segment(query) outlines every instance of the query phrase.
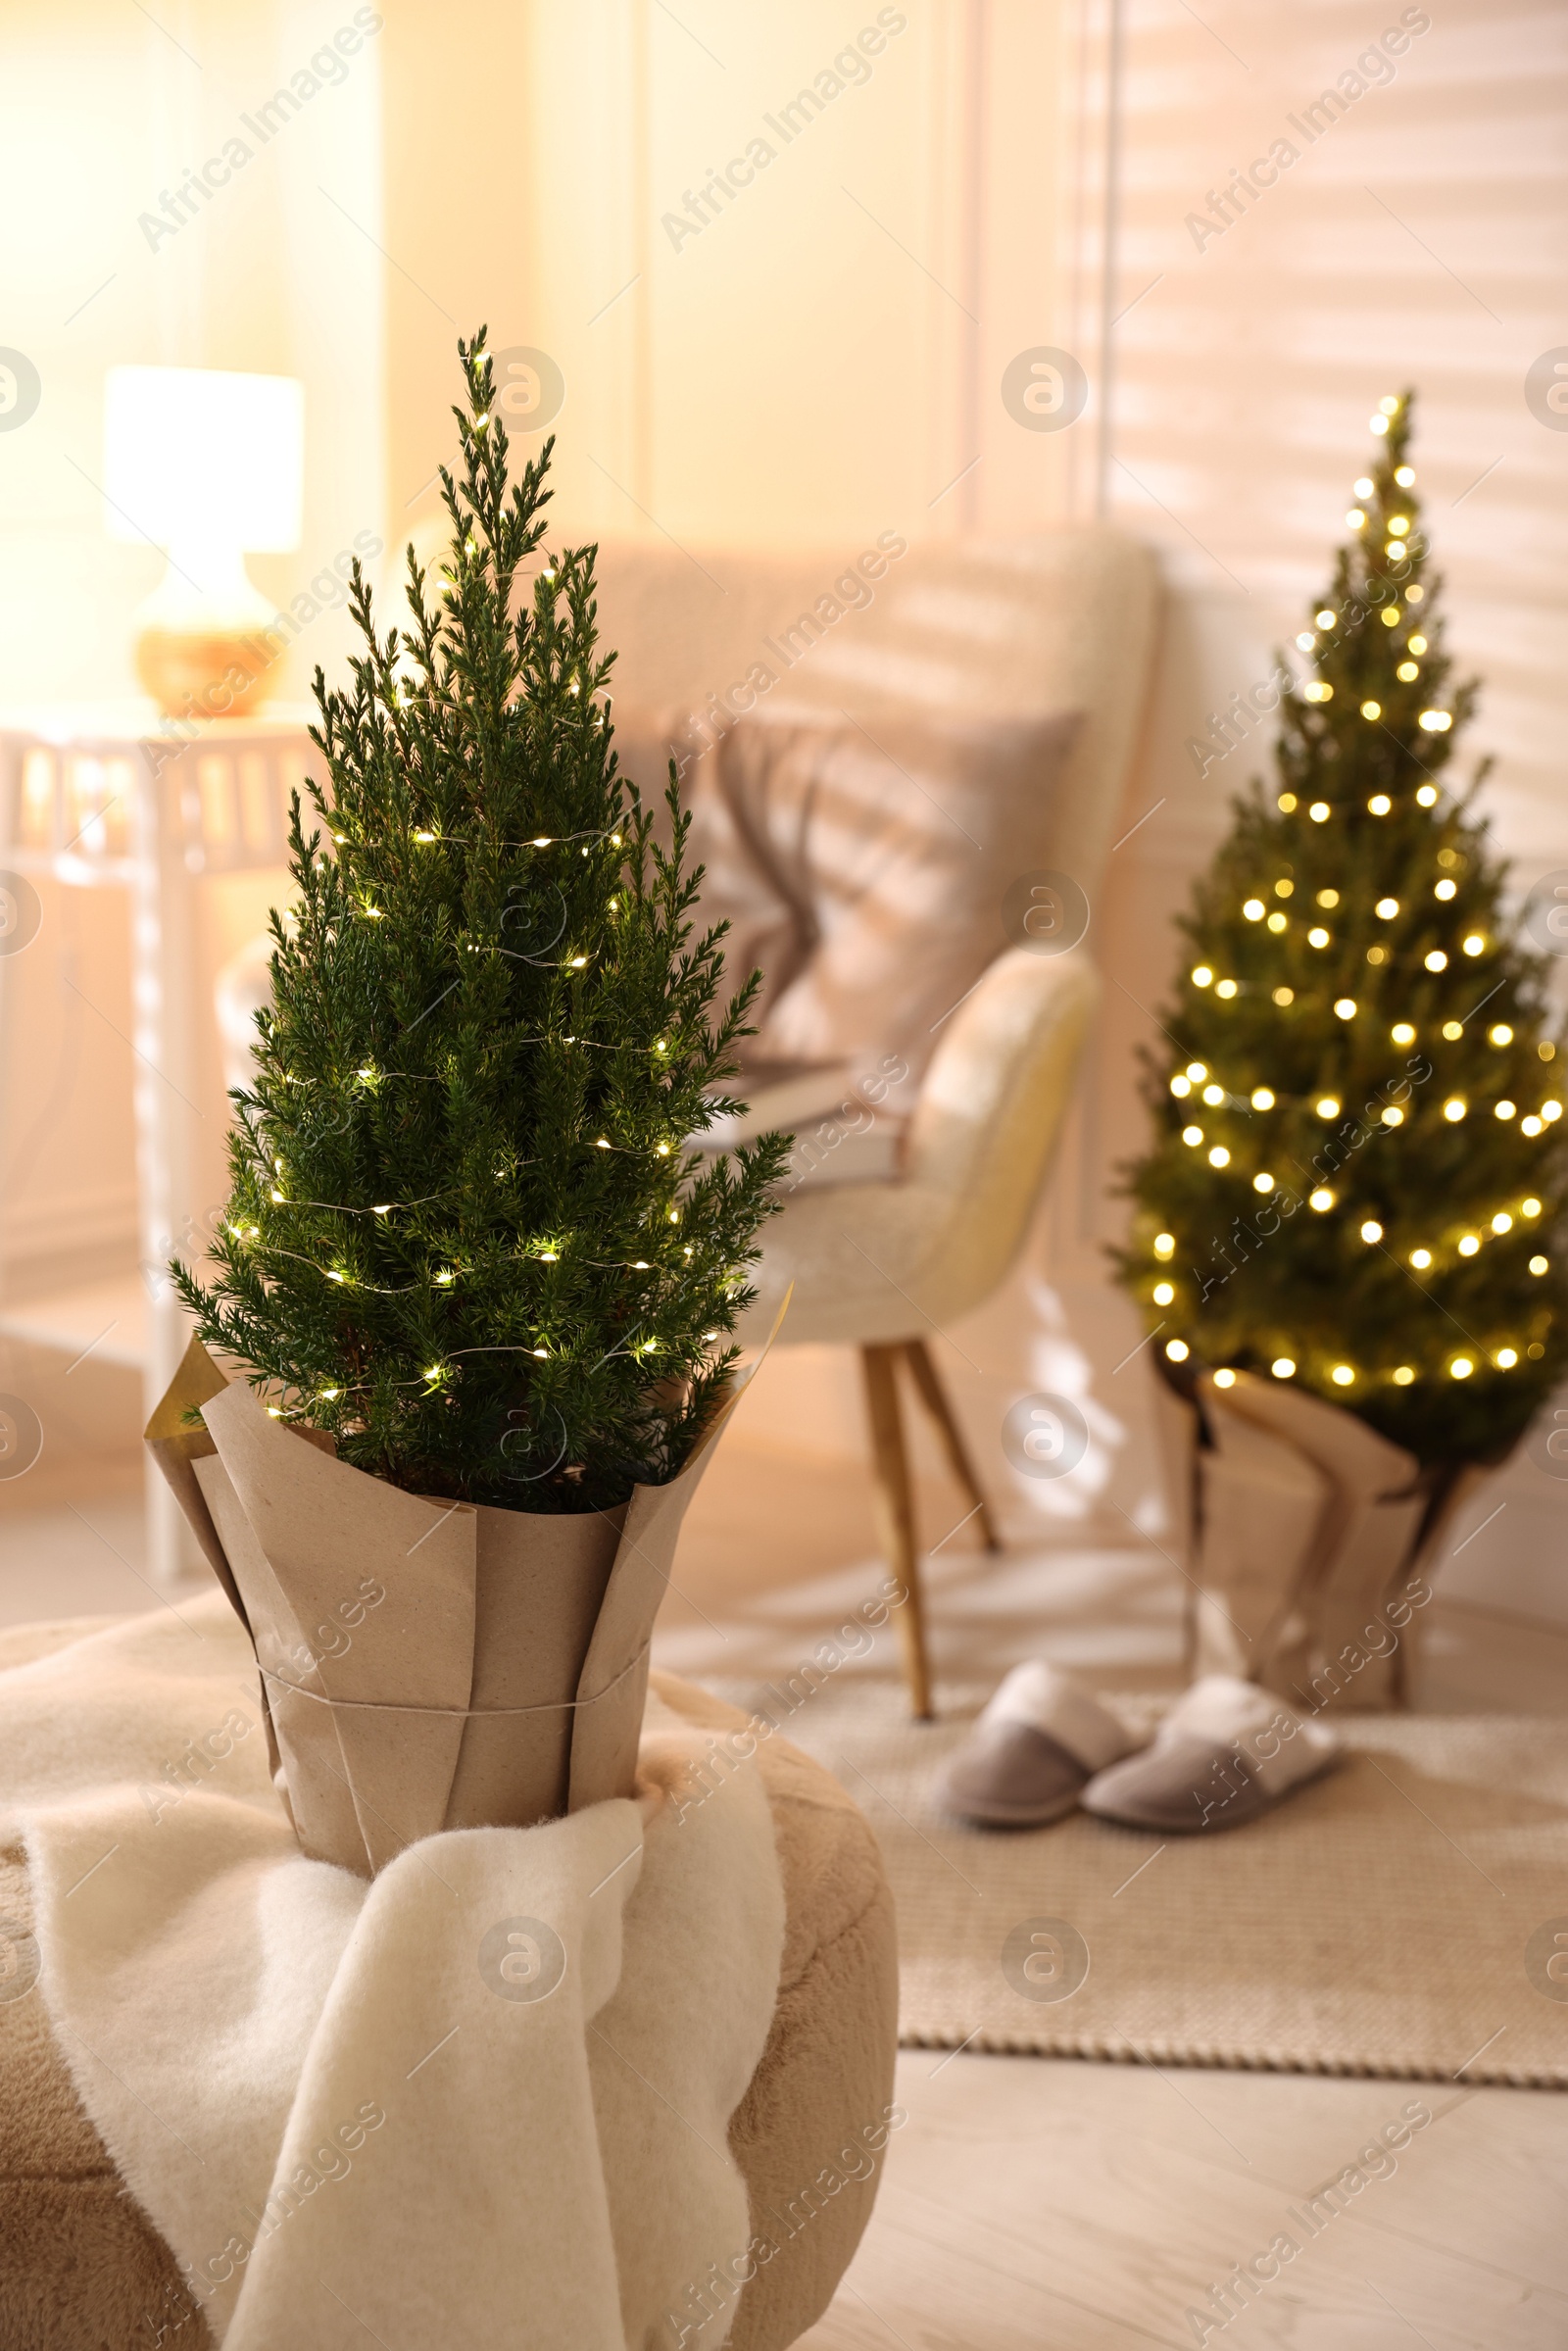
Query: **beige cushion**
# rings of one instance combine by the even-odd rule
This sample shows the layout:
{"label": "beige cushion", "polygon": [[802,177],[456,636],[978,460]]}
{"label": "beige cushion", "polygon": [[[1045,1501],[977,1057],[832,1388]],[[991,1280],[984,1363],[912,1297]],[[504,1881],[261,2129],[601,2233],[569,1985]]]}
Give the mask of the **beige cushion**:
{"label": "beige cushion", "polygon": [[858,1078],[884,1076],[916,1088],[934,1051],[938,1028],[1008,943],[1003,906],[1010,882],[1039,863],[1050,833],[1051,807],[1078,722],[1075,714],[1027,719],[887,710],[827,720],[771,704],[735,726],[716,754],[719,793],[756,862],[792,909],[807,952],[795,976],[776,978],[760,1033],[746,1055],[749,1071],[849,1064]]}
{"label": "beige cushion", "polygon": [[[771,1806],[786,1898],[786,1935],[773,2027],[757,2073],[730,2126],[730,2146],[747,2180],[755,2224],[781,2238],[779,2249],[741,2293],[728,2342],[731,2351],[782,2351],[825,2310],[869,2216],[875,2181],[852,2182],[813,2203],[811,2222],[792,2237],[759,2216],[785,2212],[891,2100],[898,2009],[893,1905],[873,1837],[856,1806],[827,1774],[778,1738],[756,1750]],[[163,2324],[179,2351],[212,2351],[204,2318],[187,2307],[172,2253],[126,2191],[77,2097],[38,1991],[0,2004],[0,2345],[24,2351],[149,2351]],[[687,1721],[721,1734],[743,1725],[736,1711],[668,1676],[653,1677],[659,1695]],[[11,1934],[31,1932],[32,1909],[24,1860],[17,1848],[0,1849],[0,1920]],[[64,1644],[94,1625],[72,1623],[0,1632],[0,1670]]]}

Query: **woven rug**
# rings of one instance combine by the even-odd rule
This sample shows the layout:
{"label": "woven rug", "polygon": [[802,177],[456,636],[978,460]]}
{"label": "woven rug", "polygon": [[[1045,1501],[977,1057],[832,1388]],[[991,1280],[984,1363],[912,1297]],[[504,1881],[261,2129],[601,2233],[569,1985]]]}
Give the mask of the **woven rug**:
{"label": "woven rug", "polygon": [[[900,1911],[902,2037],[906,2044],[1178,2064],[1568,2087],[1568,1723],[1516,1717],[1348,1716],[1339,1721],[1350,1751],[1347,1764],[1249,1828],[1169,1841],[1074,1814],[1042,1832],[976,1832],[949,1820],[931,1801],[936,1771],[987,1692],[944,1692],[940,1724],[911,1725],[901,1690],[872,1677],[841,1674],[785,1714],[779,1691],[742,1681],[720,1686],[733,1704],[766,1712],[789,1739],[831,1768],[861,1804],[880,1840]],[[1152,1721],[1148,1701],[1110,1701],[1131,1721]]]}

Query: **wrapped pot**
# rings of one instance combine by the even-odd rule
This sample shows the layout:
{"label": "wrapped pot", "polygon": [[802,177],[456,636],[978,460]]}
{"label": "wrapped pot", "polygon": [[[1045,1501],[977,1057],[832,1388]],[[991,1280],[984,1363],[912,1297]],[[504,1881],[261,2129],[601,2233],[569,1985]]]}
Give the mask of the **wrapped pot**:
{"label": "wrapped pot", "polygon": [[735,1382],[679,1476],[665,1485],[640,1487],[615,1509],[560,1516],[423,1498],[338,1461],[330,1437],[272,1418],[244,1382],[229,1382],[196,1340],[145,1432],[149,1446],[255,1645],[274,1779],[306,1855],[371,1877],[414,1840],[453,1828],[530,1825],[631,1791],[646,1693],[650,1639],[684,1513],[742,1383]]}
{"label": "wrapped pot", "polygon": [[1281,1383],[1239,1373],[1224,1390],[1202,1374],[1189,1398],[1155,1376],[1159,1433],[1189,1592],[1189,1664],[1195,1676],[1221,1672],[1253,1680],[1309,1708],[1400,1705],[1407,1695],[1409,1654],[1441,1551],[1458,1513],[1489,1470],[1471,1464],[1433,1472],[1340,1406]]}

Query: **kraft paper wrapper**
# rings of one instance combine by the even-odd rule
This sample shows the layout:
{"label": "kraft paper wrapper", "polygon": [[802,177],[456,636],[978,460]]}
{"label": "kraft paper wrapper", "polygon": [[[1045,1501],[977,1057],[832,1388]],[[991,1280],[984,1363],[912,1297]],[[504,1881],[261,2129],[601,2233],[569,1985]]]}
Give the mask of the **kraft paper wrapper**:
{"label": "kraft paper wrapper", "polygon": [[413,1841],[448,1829],[529,1825],[632,1790],[646,1694],[649,1642],[684,1515],[720,1428],[757,1365],[734,1380],[680,1475],[611,1511],[556,1516],[424,1499],[338,1461],[329,1437],[273,1420],[244,1382],[230,1383],[195,1340],[146,1431],[149,1445],[256,1648],[275,1778],[306,1854],[370,1877]]}

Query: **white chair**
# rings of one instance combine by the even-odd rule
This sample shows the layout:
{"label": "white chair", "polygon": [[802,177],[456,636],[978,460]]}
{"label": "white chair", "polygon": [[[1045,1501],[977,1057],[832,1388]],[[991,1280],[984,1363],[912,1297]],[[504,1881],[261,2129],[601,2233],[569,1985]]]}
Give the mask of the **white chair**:
{"label": "white chair", "polygon": [[796,1286],[780,1343],[835,1342],[861,1349],[883,1544],[908,1597],[899,1614],[912,1712],[932,1713],[913,1505],[897,1383],[901,1358],[935,1422],[991,1548],[998,1535],[926,1346],[927,1334],[983,1303],[1014,1262],[1050,1165],[1099,985],[1092,965],[1093,908],[1110,848],[1150,663],[1155,610],[1154,566],[1149,551],[1102,527],[1077,527],[1020,539],[939,544],[890,558],[867,602],[848,599],[843,556],[690,554],[643,544],[606,548],[600,558],[602,638],[620,655],[612,683],[618,706],[687,710],[714,730],[775,688],[744,684],[756,664],[775,673],[786,696],[834,711],[896,698],[911,711],[1037,717],[1076,710],[1084,718],[1044,828],[1045,855],[1024,861],[1071,877],[1090,903],[1089,939],[1065,953],[1004,948],[945,1027],[904,1130],[897,1168],[836,1182],[842,1162],[831,1153],[767,1229],[751,1332],[767,1328],[789,1284]]}

